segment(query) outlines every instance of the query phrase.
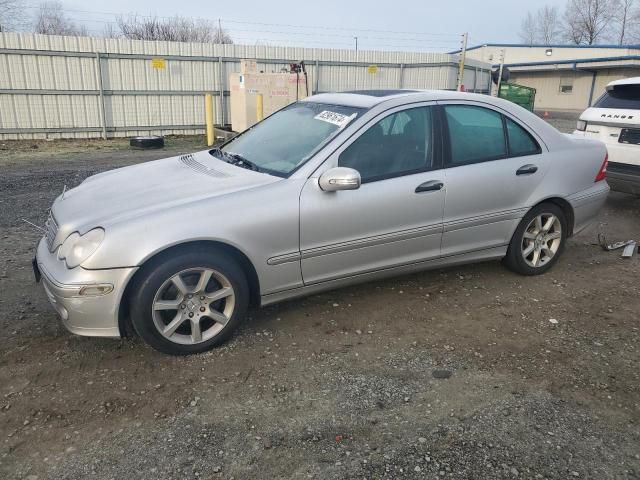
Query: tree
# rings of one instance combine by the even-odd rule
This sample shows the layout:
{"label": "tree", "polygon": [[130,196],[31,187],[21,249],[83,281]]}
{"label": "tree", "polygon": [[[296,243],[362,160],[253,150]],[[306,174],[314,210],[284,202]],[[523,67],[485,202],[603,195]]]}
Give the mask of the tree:
{"label": "tree", "polygon": [[229,44],[234,42],[229,34],[221,27],[220,22],[216,27],[212,22],[202,19],[195,19],[177,16],[166,19],[160,19],[156,17],[143,17],[132,15],[127,17],[119,16],[116,21],[121,34],[126,38],[142,40],[156,40],[186,42],[215,43]]}
{"label": "tree", "polygon": [[39,9],[36,15],[34,29],[35,33],[54,35],[87,35],[86,27],[77,25],[74,21],[66,16],[62,4],[58,1],[48,1],[40,4]]}
{"label": "tree", "polygon": [[547,5],[539,9],[534,13],[528,12],[521,25],[520,37],[524,43],[531,45],[534,44],[551,44],[556,43],[559,39],[561,31],[561,23],[557,7]]}
{"label": "tree", "polygon": [[537,23],[535,18],[533,14],[529,11],[526,16],[523,20],[521,24],[521,30],[519,35],[523,43],[528,45],[532,45],[536,43],[537,37]]}
{"label": "tree", "polygon": [[640,33],[640,28],[637,27],[640,23],[640,8],[637,7],[635,0],[618,0],[616,8],[618,13],[615,19],[619,26],[618,37],[618,41],[619,45],[623,45],[626,41],[637,39]]}
{"label": "tree", "polygon": [[537,27],[538,37],[543,44],[549,45],[557,42],[560,36],[561,28],[561,23],[559,15],[558,8],[554,6],[545,5],[545,6],[539,9],[537,13]]}
{"label": "tree", "polygon": [[564,14],[565,28],[565,35],[568,40],[576,44],[582,44],[593,45],[599,41],[606,40],[608,36],[607,29],[613,24],[617,12],[616,8],[617,0],[569,0],[566,5]]}
{"label": "tree", "polygon": [[0,32],[11,31],[18,30],[25,26],[26,21],[26,17],[24,13],[25,10],[23,0],[0,0]]}

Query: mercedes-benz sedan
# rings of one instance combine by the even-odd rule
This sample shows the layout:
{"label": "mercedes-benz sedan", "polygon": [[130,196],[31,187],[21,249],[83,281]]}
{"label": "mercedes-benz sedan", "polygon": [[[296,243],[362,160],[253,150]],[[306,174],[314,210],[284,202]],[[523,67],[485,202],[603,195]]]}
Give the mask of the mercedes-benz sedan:
{"label": "mercedes-benz sedan", "polygon": [[45,291],[68,330],[79,335],[119,337],[130,325],[152,347],[170,354],[200,353],[227,339],[243,319],[250,304],[261,305],[384,276],[482,260],[503,259],[508,268],[525,275],[543,274],[557,262],[568,237],[584,228],[596,216],[609,190],[606,181],[606,151],[602,142],[565,136],[531,113],[507,101],[481,95],[442,91],[365,91],[317,95],[288,106],[218,148],[114,170],[91,177],[55,199],[34,263],[37,277],[41,274]]}

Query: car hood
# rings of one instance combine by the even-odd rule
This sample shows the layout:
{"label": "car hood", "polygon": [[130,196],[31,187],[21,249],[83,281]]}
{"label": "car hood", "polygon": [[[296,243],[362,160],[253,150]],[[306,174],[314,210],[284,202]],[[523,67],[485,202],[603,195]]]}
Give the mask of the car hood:
{"label": "car hood", "polygon": [[53,216],[66,234],[106,225],[167,209],[174,208],[283,180],[278,177],[245,169],[231,165],[211,156],[207,151],[159,160],[121,168],[91,176],[78,186],[65,192],[56,199],[52,208]]}

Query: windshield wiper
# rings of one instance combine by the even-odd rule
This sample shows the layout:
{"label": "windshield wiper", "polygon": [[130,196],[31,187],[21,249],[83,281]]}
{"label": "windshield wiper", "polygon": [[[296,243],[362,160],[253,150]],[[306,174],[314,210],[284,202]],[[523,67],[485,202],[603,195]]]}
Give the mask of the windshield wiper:
{"label": "windshield wiper", "polygon": [[231,164],[254,171],[261,172],[261,168],[257,165],[239,154],[230,152],[222,152],[232,159],[231,161],[227,160]]}
{"label": "windshield wiper", "polygon": [[262,169],[257,165],[239,154],[235,153],[222,151],[219,147],[214,147],[208,152],[213,156],[227,163],[244,168],[254,171],[258,172],[262,172]]}

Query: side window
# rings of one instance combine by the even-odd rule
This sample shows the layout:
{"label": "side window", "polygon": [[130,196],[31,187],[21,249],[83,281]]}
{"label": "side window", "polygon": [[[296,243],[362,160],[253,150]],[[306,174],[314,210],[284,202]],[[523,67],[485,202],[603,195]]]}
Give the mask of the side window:
{"label": "side window", "polygon": [[454,166],[493,160],[506,157],[507,150],[501,113],[481,107],[466,105],[449,105],[444,107],[450,137],[451,163]]}
{"label": "side window", "polygon": [[433,161],[432,146],[432,107],[419,107],[391,114],[373,125],[340,154],[338,161],[339,166],[349,167],[359,171],[363,183],[414,173],[430,169]]}
{"label": "side window", "polygon": [[538,144],[532,136],[518,124],[510,119],[505,118],[506,122],[508,135],[510,156],[520,156],[537,154],[541,152],[540,146]]}

